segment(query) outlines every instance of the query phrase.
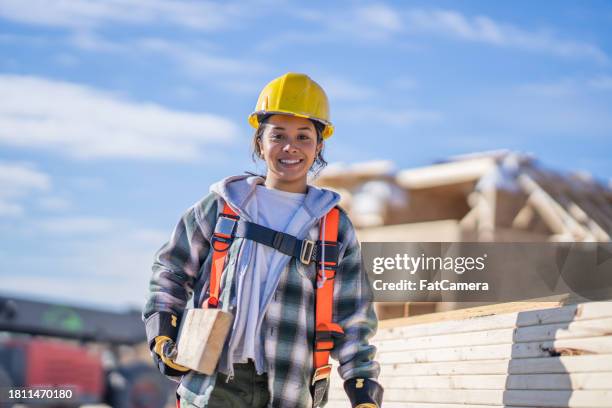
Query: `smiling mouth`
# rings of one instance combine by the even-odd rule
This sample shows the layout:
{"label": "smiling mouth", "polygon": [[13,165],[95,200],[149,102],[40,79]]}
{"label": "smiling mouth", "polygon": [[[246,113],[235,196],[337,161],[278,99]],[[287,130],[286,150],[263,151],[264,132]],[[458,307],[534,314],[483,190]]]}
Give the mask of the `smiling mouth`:
{"label": "smiling mouth", "polygon": [[278,162],[285,166],[291,166],[299,164],[304,161],[302,160],[304,159],[279,159]]}

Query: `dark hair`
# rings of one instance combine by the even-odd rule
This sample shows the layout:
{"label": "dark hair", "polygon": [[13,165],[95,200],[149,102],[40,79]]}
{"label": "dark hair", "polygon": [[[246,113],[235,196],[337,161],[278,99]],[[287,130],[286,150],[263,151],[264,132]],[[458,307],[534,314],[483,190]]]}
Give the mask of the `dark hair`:
{"label": "dark hair", "polygon": [[[258,141],[262,138],[265,127],[261,126],[273,115],[269,114],[258,116],[259,127],[257,129],[254,133],[252,141],[252,158],[255,163],[257,159],[263,159]],[[323,152],[324,144],[318,153],[313,164],[309,170],[313,172],[316,176],[328,163],[323,156]],[[323,138],[322,135],[325,128],[324,124],[315,120],[310,119],[314,126],[317,134],[317,144],[323,142]]]}

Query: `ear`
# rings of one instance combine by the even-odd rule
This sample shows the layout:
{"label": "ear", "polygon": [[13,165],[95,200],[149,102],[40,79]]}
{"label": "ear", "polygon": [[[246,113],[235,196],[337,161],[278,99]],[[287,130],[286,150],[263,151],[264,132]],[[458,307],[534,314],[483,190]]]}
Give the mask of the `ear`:
{"label": "ear", "polygon": [[323,148],[323,143],[322,141],[318,143],[316,149],[316,156],[317,154],[317,157]]}
{"label": "ear", "polygon": [[256,139],[256,142],[259,148],[259,154],[258,156],[262,159],[264,159],[263,152],[263,144],[261,136]]}

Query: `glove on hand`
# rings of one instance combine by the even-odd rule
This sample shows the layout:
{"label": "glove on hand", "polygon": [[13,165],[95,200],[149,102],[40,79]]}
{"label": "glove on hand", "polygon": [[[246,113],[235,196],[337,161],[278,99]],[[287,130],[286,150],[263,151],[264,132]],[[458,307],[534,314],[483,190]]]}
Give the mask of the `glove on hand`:
{"label": "glove on hand", "polygon": [[[176,348],[175,344],[173,340],[166,336],[157,336],[155,339],[155,343],[153,351],[161,358],[161,362],[166,366],[171,369],[177,371],[181,374],[186,372],[190,370],[189,368],[179,365],[172,360],[176,357]],[[172,375],[176,375],[176,373],[168,373]]]}
{"label": "glove on hand", "polygon": [[349,398],[352,407],[357,408],[380,408],[382,404],[383,390],[382,386],[375,381],[367,378],[352,378],[344,381],[344,388]]}

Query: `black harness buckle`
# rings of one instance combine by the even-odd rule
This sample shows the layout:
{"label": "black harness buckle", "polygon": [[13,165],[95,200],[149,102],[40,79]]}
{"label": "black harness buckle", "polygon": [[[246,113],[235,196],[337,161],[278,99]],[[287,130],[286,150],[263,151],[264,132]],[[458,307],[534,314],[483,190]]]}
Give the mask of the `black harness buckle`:
{"label": "black harness buckle", "polygon": [[300,254],[300,261],[304,264],[308,265],[311,262],[313,253],[315,248],[315,242],[311,240],[306,240],[306,239],[301,242],[303,243],[302,244]]}

